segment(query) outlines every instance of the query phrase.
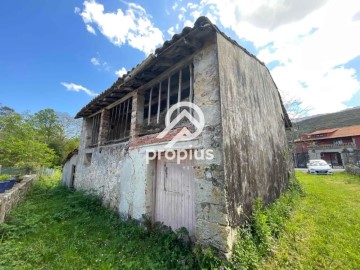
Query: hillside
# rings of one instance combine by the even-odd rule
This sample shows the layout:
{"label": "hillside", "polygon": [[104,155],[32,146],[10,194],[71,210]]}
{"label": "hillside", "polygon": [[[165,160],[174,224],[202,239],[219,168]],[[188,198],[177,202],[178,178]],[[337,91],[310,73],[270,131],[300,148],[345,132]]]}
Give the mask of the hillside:
{"label": "hillside", "polygon": [[316,130],[341,127],[355,125],[360,125],[360,107],[356,107],[354,108],[345,110],[334,113],[327,114],[311,117],[301,121],[293,122],[293,126],[299,130],[301,134],[304,134],[312,132]]}

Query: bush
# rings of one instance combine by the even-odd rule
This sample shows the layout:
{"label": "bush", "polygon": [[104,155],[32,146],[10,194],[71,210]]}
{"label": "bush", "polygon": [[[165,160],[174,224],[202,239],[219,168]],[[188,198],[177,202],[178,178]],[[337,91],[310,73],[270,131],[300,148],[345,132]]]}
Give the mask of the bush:
{"label": "bush", "polygon": [[267,207],[263,207],[261,200],[257,199],[253,207],[252,218],[238,230],[238,238],[234,245],[233,254],[230,264],[230,269],[255,269],[262,258],[270,252],[274,240],[278,238],[288,219],[298,198],[305,194],[303,188],[294,176],[290,181],[289,190],[273,203]]}
{"label": "bush", "polygon": [[0,181],[5,181],[12,177],[11,175],[5,174],[4,175],[0,175]]}

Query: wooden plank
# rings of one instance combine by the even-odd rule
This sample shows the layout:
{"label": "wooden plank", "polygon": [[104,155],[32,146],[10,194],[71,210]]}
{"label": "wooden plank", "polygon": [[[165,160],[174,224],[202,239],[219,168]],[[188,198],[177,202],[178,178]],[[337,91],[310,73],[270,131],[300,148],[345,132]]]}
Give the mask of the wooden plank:
{"label": "wooden plank", "polygon": [[114,102],[106,107],[106,109],[110,109],[114,107],[128,99],[132,97],[133,97],[134,93],[135,92],[131,92],[127,94],[123,97],[115,102]]}
{"label": "wooden plank", "polygon": [[168,78],[168,82],[167,97],[167,111],[169,110],[170,104],[170,99],[171,83],[171,76],[169,76]]}
{"label": "wooden plank", "polygon": [[121,138],[121,133],[124,129],[125,113],[125,108],[126,106],[124,101],[123,104],[123,109],[121,117],[121,123],[119,129],[119,137],[121,140],[122,136]]}
{"label": "wooden plank", "polygon": [[115,119],[115,126],[113,139],[118,139],[117,134],[118,136],[119,124],[119,120],[121,115],[121,111],[122,103],[121,103],[117,106],[116,107],[117,109]]}
{"label": "wooden plank", "polygon": [[193,102],[193,68],[192,64],[189,65],[190,77],[190,86],[189,101],[192,102]]}
{"label": "wooden plank", "polygon": [[[181,100],[181,92],[182,76],[182,69],[180,69],[179,72],[179,81],[178,96],[178,104]],[[177,113],[179,116],[180,110],[180,108],[177,109]]]}
{"label": "wooden plank", "polygon": [[148,125],[150,124],[151,110],[151,105],[152,103],[151,102],[152,98],[153,86],[150,91],[149,101],[148,114]]}
{"label": "wooden plank", "polygon": [[124,137],[126,137],[127,128],[128,124],[128,117],[129,111],[130,101],[132,101],[132,99],[128,99],[127,104],[126,115],[125,128],[124,133]]}
{"label": "wooden plank", "polygon": [[174,65],[166,71],[160,74],[152,80],[136,89],[138,91],[146,90],[148,89],[159,82],[164,80],[170,76],[174,75],[178,70],[184,66],[188,65],[193,62],[193,55],[192,55],[185,58]]}
{"label": "wooden plank", "polygon": [[194,228],[195,222],[195,185],[194,181],[195,177],[192,161],[188,159],[183,161],[179,164],[177,164],[176,160],[166,160],[164,156],[159,160],[157,162],[157,168],[155,184],[155,193],[154,220],[162,222],[166,225],[170,226],[174,230],[183,227],[187,228],[191,237],[195,234]]}
{"label": "wooden plank", "polygon": [[159,85],[158,100],[157,116],[157,123],[159,123],[160,112],[161,106],[161,94],[162,86],[162,82],[160,82]]}
{"label": "wooden plank", "polygon": [[[189,87],[189,81],[187,81],[182,83],[181,91],[182,91],[187,88]],[[170,96],[171,98],[171,96],[176,94],[176,96],[178,92],[178,88],[172,89],[171,88]],[[159,101],[157,99],[153,99],[152,101],[152,105],[153,105]],[[167,100],[167,96],[162,95],[161,101],[165,100],[166,98]],[[149,103],[145,103],[144,105],[145,107],[148,106]]]}

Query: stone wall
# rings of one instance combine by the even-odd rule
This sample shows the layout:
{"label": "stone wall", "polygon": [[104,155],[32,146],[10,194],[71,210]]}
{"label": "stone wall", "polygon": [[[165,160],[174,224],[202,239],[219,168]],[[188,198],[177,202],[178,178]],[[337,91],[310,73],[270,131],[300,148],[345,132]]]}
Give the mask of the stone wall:
{"label": "stone wall", "polygon": [[195,234],[197,241],[203,245],[210,245],[216,247],[225,254],[229,254],[231,250],[231,229],[228,218],[226,206],[224,174],[223,165],[223,151],[220,108],[220,90],[218,71],[218,59],[216,42],[214,40],[203,48],[199,53],[194,56],[194,103],[200,107],[205,117],[205,127],[199,139],[199,143],[202,149],[212,149],[214,154],[214,159],[210,160],[195,160],[195,182],[196,186],[195,205],[196,220],[195,229]]}
{"label": "stone wall", "polygon": [[[254,199],[259,196],[266,202],[273,200],[285,189],[288,181],[288,164],[290,153],[287,149],[287,143],[284,126],[283,115],[277,90],[266,68],[239,48],[226,40],[221,35],[215,35],[193,56],[194,74],[194,101],[205,114],[205,126],[201,135],[193,141],[176,143],[176,149],[194,149],[213,150],[214,158],[210,160],[194,160],[195,180],[195,237],[198,244],[215,246],[225,255],[230,255],[235,234],[235,227],[240,224],[242,211],[250,209]],[[125,218],[142,219],[143,215],[153,216],[155,167],[156,161],[146,165],[146,150],[158,151],[163,150],[168,138],[161,140],[157,139],[155,134],[139,137],[137,128],[143,121],[144,98],[134,90],[130,136],[129,141],[108,145],[100,145],[96,147],[88,147],[89,130],[84,119],[75,177],[75,188],[91,191],[102,197],[105,205],[114,208]],[[100,134],[105,134],[107,130],[101,130]]]}
{"label": "stone wall", "polygon": [[4,222],[6,216],[16,205],[25,195],[28,191],[32,185],[35,179],[35,175],[29,175],[24,177],[24,178],[20,183],[16,183],[12,189],[7,191],[4,193],[0,193],[0,224]]}
{"label": "stone wall", "polygon": [[[86,142],[89,134],[85,120],[83,126],[75,177],[75,188],[91,191],[103,198],[104,204],[118,210],[123,217],[128,218],[142,219],[143,214],[153,216],[153,182],[155,178],[155,163],[146,164],[146,151],[150,149],[155,151],[163,149],[170,138],[156,139],[156,134],[138,137],[136,127],[142,123],[144,102],[143,97],[134,91],[133,98],[133,105],[130,140],[126,142],[89,148]],[[201,135],[195,141],[176,143],[176,149],[212,149],[214,154],[214,160],[207,160],[195,161],[194,167],[196,176],[195,183],[196,188],[195,213],[195,237],[198,243],[215,246],[226,254],[231,250],[231,244],[228,240],[231,230],[227,214],[224,186],[223,158],[220,107],[220,102],[217,49],[215,39],[205,44],[203,49],[194,55],[194,101],[202,110],[205,116],[205,128]],[[87,159],[91,154],[91,161]]]}
{"label": "stone wall", "polygon": [[225,185],[230,224],[235,227],[241,223],[251,211],[252,204],[258,196],[267,204],[279,196],[287,187],[289,179],[290,167],[290,153],[286,136],[284,118],[278,91],[267,68],[256,59],[234,44],[230,42],[220,34],[217,34],[221,101],[221,106],[224,153]]}
{"label": "stone wall", "polygon": [[72,168],[77,165],[78,157],[78,156],[79,155],[75,154],[68,160],[67,160],[63,167],[62,172],[62,184],[67,186],[70,187],[71,187]]}

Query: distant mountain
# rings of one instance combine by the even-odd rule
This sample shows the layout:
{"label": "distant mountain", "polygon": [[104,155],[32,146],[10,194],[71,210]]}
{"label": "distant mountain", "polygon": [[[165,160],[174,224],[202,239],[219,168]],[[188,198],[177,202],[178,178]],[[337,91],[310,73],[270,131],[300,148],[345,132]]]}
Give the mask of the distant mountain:
{"label": "distant mountain", "polygon": [[356,125],[360,125],[360,106],[356,106],[358,107],[351,108],[341,111],[334,113],[325,114],[306,117],[293,121],[293,126],[297,129],[300,134],[304,134],[314,132],[312,131],[333,128]]}

